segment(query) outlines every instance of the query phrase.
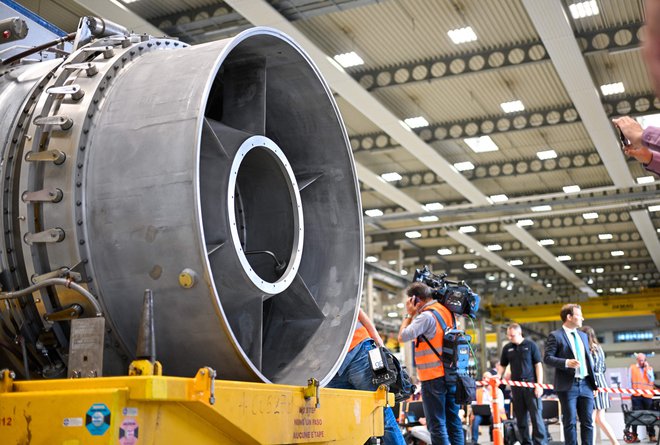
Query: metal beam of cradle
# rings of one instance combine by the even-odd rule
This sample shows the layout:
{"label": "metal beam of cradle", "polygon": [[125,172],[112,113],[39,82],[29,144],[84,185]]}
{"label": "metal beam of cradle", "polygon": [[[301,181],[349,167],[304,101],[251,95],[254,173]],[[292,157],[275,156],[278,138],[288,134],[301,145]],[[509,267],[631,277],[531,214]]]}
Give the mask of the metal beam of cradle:
{"label": "metal beam of cradle", "polygon": [[[655,315],[660,311],[660,291],[652,290],[643,293],[602,297],[581,302],[583,313],[588,319],[603,318],[616,318],[626,316]],[[489,307],[490,315],[495,321],[515,320],[520,323],[527,323],[553,321],[557,321],[563,303],[534,306],[520,307],[494,306]]]}
{"label": "metal beam of cradle", "polygon": [[490,251],[484,246],[469,236],[456,230],[447,231],[447,235],[469,248],[471,248],[481,256],[500,268],[505,271],[512,274],[522,282],[528,286],[540,292],[545,292],[546,288],[531,277],[517,268],[511,265],[499,256]]}
{"label": "metal beam of cradle", "polygon": [[86,8],[97,16],[110,20],[119,24],[136,33],[144,33],[155,36],[163,36],[165,33],[134,13],[125,6],[116,0],[73,0],[78,4]]}
{"label": "metal beam of cradle", "polygon": [[[613,128],[604,111],[597,90],[574,35],[565,10],[560,0],[523,0],[523,4],[536,28],[564,85],[576,108],[583,119],[583,123],[595,146],[599,152],[603,162],[614,184],[618,186],[629,186],[635,183],[628,168],[623,168],[625,161]],[[640,234],[645,230],[644,228],[652,224],[648,215],[639,214],[634,220]],[[647,244],[649,252],[653,251],[652,246]]]}
{"label": "metal beam of cradle", "polygon": [[296,40],[310,55],[330,86],[334,90],[366,117],[376,124],[408,150],[416,157],[429,166],[436,174],[441,176],[460,193],[473,203],[488,203],[487,198],[448,162],[430,146],[423,141],[384,106],[353,79],[335,62],[289,22],[271,6],[262,0],[228,0],[227,3],[255,25],[276,27],[286,33]]}
{"label": "metal beam of cradle", "polygon": [[523,243],[526,247],[549,265],[578,289],[589,296],[595,296],[598,294],[595,291],[563,264],[557,260],[553,254],[547,249],[539,244],[537,240],[524,229],[514,224],[508,224],[503,226],[510,234]]}

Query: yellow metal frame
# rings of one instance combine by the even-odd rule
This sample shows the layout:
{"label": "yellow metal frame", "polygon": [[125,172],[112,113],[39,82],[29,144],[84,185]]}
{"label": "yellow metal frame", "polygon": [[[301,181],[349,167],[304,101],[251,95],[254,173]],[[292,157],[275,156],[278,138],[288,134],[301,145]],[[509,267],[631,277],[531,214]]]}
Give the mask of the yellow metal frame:
{"label": "yellow metal frame", "polygon": [[[143,376],[88,378],[64,380],[14,381],[11,372],[4,370],[0,382],[0,444],[5,445],[15,444],[46,445],[94,445],[98,444],[141,445],[270,444],[362,444],[371,436],[383,436],[383,407],[394,399],[382,388],[375,392],[322,389],[312,378],[308,387],[215,380],[215,370],[202,367],[194,378],[165,377],[156,375]],[[103,428],[108,428],[101,434],[95,430],[91,414],[106,407],[109,416],[98,415]]]}
{"label": "yellow metal frame", "polygon": [[[585,319],[614,318],[629,316],[651,315],[660,316],[660,290],[650,290],[637,294],[596,297],[580,303]],[[562,304],[556,304],[521,307],[493,306],[489,308],[493,321],[498,322],[514,321],[520,323],[558,321]]]}

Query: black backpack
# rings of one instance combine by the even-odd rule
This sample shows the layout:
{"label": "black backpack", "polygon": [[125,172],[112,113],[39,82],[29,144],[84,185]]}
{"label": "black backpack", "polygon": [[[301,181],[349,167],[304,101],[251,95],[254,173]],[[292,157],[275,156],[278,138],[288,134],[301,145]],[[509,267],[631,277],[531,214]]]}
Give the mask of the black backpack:
{"label": "black backpack", "polygon": [[416,388],[411,379],[404,366],[402,366],[398,359],[385,347],[380,347],[382,354],[386,357],[388,364],[388,368],[394,371],[395,377],[392,382],[388,384],[389,391],[395,394],[395,402],[398,403],[408,399],[414,392]]}

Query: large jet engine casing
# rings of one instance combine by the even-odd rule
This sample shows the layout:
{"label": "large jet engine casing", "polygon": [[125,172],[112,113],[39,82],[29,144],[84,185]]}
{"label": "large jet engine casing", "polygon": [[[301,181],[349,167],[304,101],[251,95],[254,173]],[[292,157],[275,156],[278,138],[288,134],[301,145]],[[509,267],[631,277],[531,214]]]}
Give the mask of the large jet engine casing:
{"label": "large jet engine casing", "polygon": [[[346,351],[357,312],[363,269],[363,234],[358,184],[346,132],[332,94],[309,57],[288,36],[270,28],[253,28],[231,39],[189,47],[173,40],[119,36],[95,41],[63,60],[14,67],[0,76],[2,171],[4,180],[3,209],[2,290],[19,290],[65,269],[79,273],[83,285],[98,298],[107,320],[105,374],[123,373],[135,350],[143,291],[149,287],[154,295],[157,356],[167,374],[192,376],[201,365],[216,367],[220,378],[304,385],[311,376],[325,384],[335,372]],[[64,372],[69,334],[68,322],[46,323],[43,315],[75,301],[87,310],[82,316],[92,316],[92,306],[66,289],[48,288],[0,306],[0,367],[19,368],[25,355],[32,375],[57,376]]]}

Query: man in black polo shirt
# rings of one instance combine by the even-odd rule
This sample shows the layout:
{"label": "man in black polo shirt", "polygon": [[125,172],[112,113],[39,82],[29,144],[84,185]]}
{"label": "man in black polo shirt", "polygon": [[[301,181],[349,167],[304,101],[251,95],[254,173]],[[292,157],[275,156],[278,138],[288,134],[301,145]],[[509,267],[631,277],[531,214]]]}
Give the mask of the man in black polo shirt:
{"label": "man in black polo shirt", "polygon": [[[498,367],[498,371],[503,375],[506,367],[510,365],[511,380],[538,383],[543,383],[543,365],[539,349],[535,343],[522,337],[521,325],[514,323],[507,328],[507,336],[510,342],[504,346]],[[546,431],[542,415],[542,403],[540,398],[543,393],[543,388],[525,388],[511,386],[514,413],[521,436],[522,445],[531,445],[527,416],[528,412],[531,419],[534,445],[547,445]]]}

